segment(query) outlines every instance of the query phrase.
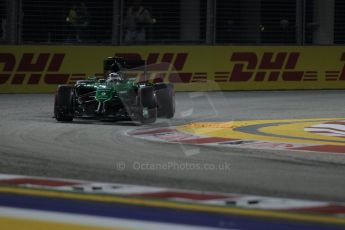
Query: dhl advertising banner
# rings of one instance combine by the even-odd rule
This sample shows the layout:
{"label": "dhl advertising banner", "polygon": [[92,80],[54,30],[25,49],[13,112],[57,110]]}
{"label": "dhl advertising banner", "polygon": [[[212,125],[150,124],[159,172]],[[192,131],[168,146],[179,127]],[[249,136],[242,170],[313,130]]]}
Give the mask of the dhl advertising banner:
{"label": "dhl advertising banner", "polygon": [[[345,47],[335,46],[301,47],[297,46],[28,46],[0,46],[0,93],[39,93],[54,92],[59,84],[73,84],[78,80],[85,79],[89,76],[103,77],[103,60],[110,56],[119,56],[132,59],[140,58],[147,60],[147,73],[145,78],[153,82],[170,82],[174,84],[177,91],[243,90],[277,90],[300,89],[345,89]],[[144,77],[142,70],[129,73],[139,79]]]}

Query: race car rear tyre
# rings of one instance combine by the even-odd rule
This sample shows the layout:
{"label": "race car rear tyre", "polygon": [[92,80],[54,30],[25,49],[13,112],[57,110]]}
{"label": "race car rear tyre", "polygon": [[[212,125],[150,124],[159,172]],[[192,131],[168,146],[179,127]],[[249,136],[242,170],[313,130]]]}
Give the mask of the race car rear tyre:
{"label": "race car rear tyre", "polygon": [[174,116],[175,110],[175,97],[174,92],[173,85],[169,84],[161,83],[156,91],[156,95],[158,107],[158,116],[161,117],[171,118]]}
{"label": "race car rear tyre", "polygon": [[55,119],[58,121],[63,121],[67,122],[68,121],[72,121],[74,117],[73,114],[73,88],[70,86],[66,85],[62,85],[60,86],[59,86],[55,96],[54,111]]}

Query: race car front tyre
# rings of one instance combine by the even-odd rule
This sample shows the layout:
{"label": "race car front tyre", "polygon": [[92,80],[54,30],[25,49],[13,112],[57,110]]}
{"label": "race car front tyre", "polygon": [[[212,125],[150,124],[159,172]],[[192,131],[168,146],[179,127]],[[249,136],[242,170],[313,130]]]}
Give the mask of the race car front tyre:
{"label": "race car front tyre", "polygon": [[138,92],[138,97],[139,105],[140,105],[142,109],[139,115],[139,118],[140,122],[144,124],[151,123],[155,122],[157,117],[157,108],[155,96],[153,87],[149,86],[145,86],[147,87],[141,87]]}
{"label": "race car front tyre", "polygon": [[153,123],[156,121],[157,117],[157,108],[153,108],[149,109],[147,108],[143,108],[142,113],[139,117],[140,117],[140,121],[142,124],[146,124]]}
{"label": "race car front tyre", "polygon": [[139,101],[139,105],[143,107],[152,108],[156,107],[156,101],[154,95],[154,91],[153,87],[149,86],[147,86],[139,88],[138,93]]}
{"label": "race car front tyre", "polygon": [[161,84],[158,90],[156,90],[156,95],[158,106],[158,116],[162,117],[171,118],[174,116],[175,110],[175,98],[173,86],[170,84],[164,84],[165,86],[164,88]]}
{"label": "race car front tyre", "polygon": [[74,117],[73,114],[73,89],[71,86],[65,85],[60,85],[57,90],[55,97],[54,110],[55,119],[58,121],[66,121],[64,122],[72,121]]}

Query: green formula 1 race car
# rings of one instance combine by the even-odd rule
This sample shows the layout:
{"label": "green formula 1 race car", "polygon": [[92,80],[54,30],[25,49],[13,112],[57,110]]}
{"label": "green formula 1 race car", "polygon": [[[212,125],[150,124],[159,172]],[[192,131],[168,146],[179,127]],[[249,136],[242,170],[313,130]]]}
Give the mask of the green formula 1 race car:
{"label": "green formula 1 race car", "polygon": [[74,86],[66,85],[60,85],[57,90],[55,97],[54,110],[54,116],[57,121],[71,121],[75,118],[91,118],[103,120],[127,120],[138,121],[142,123],[150,123],[155,122],[157,117],[173,118],[175,111],[175,97],[173,85],[168,83],[159,83],[153,84],[145,80],[141,82],[134,78],[128,78],[128,72],[132,70],[141,71],[146,75],[146,68],[145,61],[141,60],[125,60],[119,57],[111,57],[104,60],[104,67],[105,79],[98,79],[95,77],[91,77],[86,80],[79,80]]}

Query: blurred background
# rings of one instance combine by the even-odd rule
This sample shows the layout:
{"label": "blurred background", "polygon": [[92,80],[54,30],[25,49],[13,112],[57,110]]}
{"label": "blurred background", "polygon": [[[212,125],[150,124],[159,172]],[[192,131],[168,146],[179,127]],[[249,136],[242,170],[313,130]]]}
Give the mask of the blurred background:
{"label": "blurred background", "polygon": [[[113,45],[136,44],[253,44],[287,44],[296,45],[319,44],[345,44],[345,1],[341,0],[203,0],[173,0],[169,1],[153,0],[84,0],[80,1],[72,0],[0,0],[0,15],[1,19],[0,44],[90,44]],[[132,24],[136,23],[133,28],[144,30],[145,34],[144,38],[138,39],[128,39],[127,34]],[[137,14],[145,14],[147,18],[143,21],[131,20],[129,15],[130,9],[139,9],[142,7]]]}

